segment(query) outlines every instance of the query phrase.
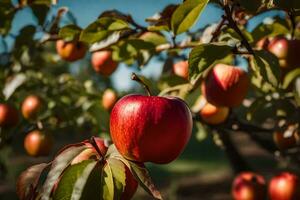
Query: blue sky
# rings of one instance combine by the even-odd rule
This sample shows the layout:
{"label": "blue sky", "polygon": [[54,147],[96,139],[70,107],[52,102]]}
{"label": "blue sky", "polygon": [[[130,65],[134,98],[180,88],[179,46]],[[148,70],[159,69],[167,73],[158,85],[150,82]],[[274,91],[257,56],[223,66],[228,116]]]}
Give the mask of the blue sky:
{"label": "blue sky", "polygon": [[[79,26],[86,27],[89,23],[93,21],[98,17],[100,13],[106,10],[116,9],[126,13],[130,13],[137,22],[143,25],[147,25],[144,19],[163,9],[167,5],[171,3],[175,4],[182,2],[179,0],[111,0],[59,0],[58,7],[65,6],[69,8],[76,18]],[[116,72],[111,76],[114,81],[114,86],[120,90],[126,90],[131,87],[130,74],[135,68],[130,68],[121,63]],[[211,23],[215,23],[219,21],[223,11],[209,4],[204,11],[197,22],[192,29],[197,29]],[[12,28],[12,33],[17,33],[22,26],[29,23],[36,23],[34,19],[30,14],[30,9],[25,9],[17,14],[14,20]],[[138,72],[148,77],[158,77],[161,72],[162,67],[162,63],[155,59],[152,59],[150,63],[144,69]],[[278,14],[276,13],[273,13],[261,16],[256,19],[251,21],[249,28],[250,30],[266,16]]]}

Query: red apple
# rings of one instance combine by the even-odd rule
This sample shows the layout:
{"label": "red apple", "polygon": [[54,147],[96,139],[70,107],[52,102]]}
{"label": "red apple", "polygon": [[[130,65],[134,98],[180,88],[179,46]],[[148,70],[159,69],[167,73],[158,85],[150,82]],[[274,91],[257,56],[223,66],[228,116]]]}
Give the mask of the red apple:
{"label": "red apple", "polygon": [[294,39],[296,40],[289,40],[286,38],[282,36],[278,36],[274,38],[273,38],[268,46],[268,50],[276,56],[278,57],[280,66],[283,68],[286,68],[293,69],[297,67],[300,67],[300,61],[298,57],[298,53],[300,50],[300,40]]}
{"label": "red apple", "polygon": [[93,52],[91,60],[93,68],[96,72],[105,76],[108,76],[112,74],[116,69],[118,65],[118,63],[113,60],[111,51],[99,51],[94,53]]}
{"label": "red apple", "polygon": [[118,150],[127,159],[139,162],[150,162],[162,164],[164,163],[168,163],[176,159],[183,150],[190,138],[192,127],[192,118],[191,113],[185,102],[178,98],[174,97],[145,96],[141,95],[128,95],[119,100],[112,109],[110,120],[110,131],[112,139]]}
{"label": "red apple", "polygon": [[209,73],[202,85],[202,92],[209,103],[219,106],[233,107],[238,106],[241,104],[247,93],[249,86],[249,79],[247,73],[241,68],[224,64],[216,64],[213,68]]}
{"label": "red apple", "polygon": [[265,200],[267,195],[266,184],[265,179],[261,175],[251,172],[244,172],[240,174],[234,179],[234,181],[232,187],[232,195],[234,200]]}
{"label": "red apple", "polygon": [[8,104],[6,104],[2,103],[1,105],[0,103],[0,126],[2,127],[6,127],[6,128],[15,126],[18,122],[19,120],[18,111],[13,107]]}
{"label": "red apple", "polygon": [[297,130],[293,130],[287,129],[284,131],[275,131],[273,134],[273,139],[275,143],[280,150],[285,150],[291,148],[296,147],[298,143],[300,138],[299,134]]}
{"label": "red apple", "polygon": [[227,118],[229,114],[229,108],[227,107],[222,107],[214,106],[213,104],[207,103],[206,103],[202,109],[200,111],[200,115],[203,121],[209,124],[215,125],[223,123]]}
{"label": "red apple", "polygon": [[42,106],[42,102],[41,98],[35,95],[29,95],[31,96],[27,96],[23,102],[21,108],[23,116],[26,119],[36,119],[37,116],[40,111]]}
{"label": "red apple", "polygon": [[38,157],[39,156],[47,156],[50,152],[52,148],[53,144],[53,138],[51,135],[43,133],[42,131],[38,130],[34,130],[27,134],[24,140],[24,147],[28,154],[32,156]]}
{"label": "red apple", "polygon": [[256,44],[256,47],[259,49],[265,49],[266,50],[267,49],[270,42],[270,39],[267,37],[263,37],[263,38],[259,40]]}
{"label": "red apple", "polygon": [[138,182],[136,180],[133,176],[128,167],[126,165],[125,169],[126,179],[126,185],[122,194],[121,195],[120,199],[123,200],[128,200],[132,199],[132,198],[136,191],[138,186]]}
{"label": "red apple", "polygon": [[182,61],[175,63],[173,66],[173,70],[174,74],[181,77],[185,79],[188,79],[189,75],[189,68],[188,61]]}
{"label": "red apple", "polygon": [[107,110],[111,110],[114,105],[115,104],[117,100],[117,96],[116,92],[111,89],[106,89],[103,94],[102,99],[102,103],[103,107]]}
{"label": "red apple", "polygon": [[56,43],[56,48],[57,52],[60,56],[64,60],[72,62],[83,58],[85,56],[87,49],[86,45],[82,42],[77,41],[67,42],[63,40],[58,40]]}
{"label": "red apple", "polygon": [[300,198],[300,181],[298,176],[294,174],[287,172],[283,172],[278,175],[272,178],[269,185],[269,196],[270,200],[299,200]]}

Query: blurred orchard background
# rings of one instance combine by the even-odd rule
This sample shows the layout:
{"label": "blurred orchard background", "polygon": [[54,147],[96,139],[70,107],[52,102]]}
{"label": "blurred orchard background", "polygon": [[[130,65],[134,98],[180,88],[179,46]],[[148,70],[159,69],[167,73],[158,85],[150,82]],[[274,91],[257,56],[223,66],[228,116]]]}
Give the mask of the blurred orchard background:
{"label": "blurred orchard background", "polygon": [[[44,112],[41,121],[46,121],[42,126],[50,133],[54,135],[54,147],[48,157],[32,157],[26,154],[23,145],[23,141],[26,134],[36,123],[29,123],[22,119],[21,125],[10,131],[6,140],[2,142],[0,152],[0,199],[11,200],[17,199],[15,191],[16,180],[21,171],[34,164],[51,160],[58,150],[67,144],[74,143],[93,136],[109,137],[107,133],[108,127],[109,113],[102,108],[94,107],[94,104],[99,103],[104,89],[108,87],[117,91],[119,97],[132,92],[143,93],[142,87],[130,79],[132,71],[145,77],[151,85],[158,84],[167,55],[165,52],[149,61],[143,68],[135,64],[129,66],[122,62],[117,69],[109,78],[96,74],[91,67],[90,60],[91,54],[86,54],[83,59],[71,63],[61,61],[55,51],[54,43],[48,42],[49,54],[45,56],[52,61],[33,64],[32,71],[24,86],[16,89],[18,95],[12,94],[10,100],[18,107],[24,98],[31,93],[41,95],[47,106],[55,109],[56,104],[61,104],[56,111],[50,113]],[[194,129],[191,139],[183,153],[178,159],[168,165],[159,165],[147,164],[152,178],[167,199],[230,199],[231,184],[234,177],[232,169],[223,149],[215,144],[214,134],[207,134],[204,130]],[[65,6],[70,10],[61,20],[59,26],[62,27],[68,24],[76,22],[78,26],[84,28],[97,18],[102,11],[115,9],[125,13],[129,13],[136,22],[143,26],[147,26],[145,19],[153,15],[169,4],[178,4],[183,1],[176,0],[94,0],[59,0],[57,5],[52,6],[46,18],[50,19],[56,15],[58,9]],[[277,158],[250,140],[248,135],[241,132],[235,132],[233,139],[242,155],[244,155],[253,168],[257,168],[268,177],[274,173],[274,166],[278,165]],[[39,22],[35,15],[29,7],[24,7],[14,15],[9,33],[4,37],[0,37],[1,71],[5,70],[5,53],[13,51],[19,34],[23,31],[29,32],[21,37],[31,38],[31,29],[23,29],[29,25],[37,26]],[[213,4],[208,4],[197,22],[189,31],[191,32],[219,22],[223,12],[221,8]],[[263,22],[272,22],[274,16],[285,17],[284,11],[270,11],[250,19],[246,26],[246,31],[252,31],[255,27]],[[55,88],[57,83],[64,83],[68,82],[74,86],[66,86],[66,90],[62,91],[51,90],[46,88],[48,84]],[[140,188],[133,199],[152,199]],[[99,113],[94,115],[82,116],[82,112],[78,105],[85,111],[85,107]],[[80,94],[83,90],[92,91],[88,99],[82,98]],[[187,57],[191,49],[186,49],[181,53],[181,57],[174,60],[180,60]],[[33,39],[40,39],[44,36],[37,31],[34,35]],[[185,38],[186,34],[178,35],[178,40]],[[241,60],[240,65],[245,66],[245,61]],[[70,98],[70,94],[74,94],[75,100]],[[19,66],[14,66],[17,72]],[[18,2],[13,0],[14,5]],[[84,84],[79,85],[77,81]],[[61,110],[62,106],[66,110]],[[58,115],[53,117],[53,113]]]}

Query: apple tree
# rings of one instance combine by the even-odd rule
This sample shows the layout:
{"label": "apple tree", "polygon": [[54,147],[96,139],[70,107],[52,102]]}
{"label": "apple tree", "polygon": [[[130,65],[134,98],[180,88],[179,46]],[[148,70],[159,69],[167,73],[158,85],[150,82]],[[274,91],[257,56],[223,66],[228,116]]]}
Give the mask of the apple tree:
{"label": "apple tree", "polygon": [[[1,102],[0,107],[0,149],[5,148],[22,136],[27,154],[34,156],[48,155],[57,136],[67,132],[84,141],[65,146],[54,157],[52,161],[32,166],[21,174],[17,183],[17,193],[20,199],[131,199],[139,185],[157,200],[163,197],[153,182],[144,162],[152,162],[158,164],[170,163],[178,157],[188,143],[190,137],[197,137],[200,141],[213,136],[216,145],[225,151],[235,174],[243,172],[233,184],[233,195],[235,199],[245,199],[235,185],[241,182],[249,185],[255,200],[267,198],[267,183],[238,150],[232,138],[236,134],[243,132],[265,150],[272,153],[284,167],[283,179],[288,182],[287,194],[281,194],[275,178],[270,187],[269,193],[270,200],[282,195],[289,195],[289,199],[299,199],[299,179],[295,174],[300,172],[299,142],[300,62],[298,56],[300,49],[300,2],[296,0],[186,0],[179,4],[171,4],[146,19],[147,26],[140,25],[130,14],[115,10],[108,10],[99,14],[98,18],[85,27],[80,27],[67,7],[58,8],[56,0],[21,0],[14,2],[3,0],[0,4],[0,31],[3,50],[0,55]],[[137,74],[132,74],[132,81],[137,81],[146,93],[131,95],[135,91],[118,92],[112,88],[111,76],[121,63],[131,66],[147,67],[148,62],[156,56],[163,61],[163,72],[157,81]],[[193,31],[192,26],[201,18],[201,14],[208,4],[213,4],[224,11],[219,23]],[[11,34],[11,26],[14,15],[22,9],[30,9],[38,23],[24,26],[17,35]],[[253,18],[263,16],[271,11],[281,14],[262,22],[252,29],[247,28]],[[92,138],[88,139],[81,132],[87,132]]]}

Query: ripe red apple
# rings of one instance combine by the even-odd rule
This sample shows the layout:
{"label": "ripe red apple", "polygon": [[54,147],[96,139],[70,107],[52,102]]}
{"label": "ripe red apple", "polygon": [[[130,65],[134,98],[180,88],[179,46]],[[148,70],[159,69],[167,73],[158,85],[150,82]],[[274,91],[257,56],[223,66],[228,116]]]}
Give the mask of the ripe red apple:
{"label": "ripe red apple", "polygon": [[21,108],[23,116],[26,119],[36,119],[36,118],[42,107],[42,101],[40,97],[35,95],[29,95],[31,96],[27,96],[23,102]]}
{"label": "ripe red apple", "polygon": [[224,64],[216,64],[213,68],[209,73],[202,85],[202,92],[209,103],[219,106],[233,107],[238,106],[241,104],[247,93],[249,86],[249,79],[247,73],[241,68]]}
{"label": "ripe red apple", "polygon": [[300,61],[298,57],[298,53],[300,50],[300,40],[294,39],[296,40],[289,40],[285,37],[281,36],[277,36],[271,40],[268,46],[268,50],[276,56],[278,57],[280,66],[283,68],[286,68],[293,69],[297,67],[300,67]]}
{"label": "ripe red apple", "polygon": [[53,138],[51,135],[43,133],[42,131],[38,130],[34,130],[27,134],[24,140],[24,147],[28,154],[35,157],[42,156],[47,156],[50,152],[52,148],[53,144]]}
{"label": "ripe red apple", "polygon": [[222,107],[214,106],[213,104],[207,103],[206,103],[202,109],[200,111],[200,115],[203,121],[209,124],[215,125],[223,123],[227,118],[229,114],[229,108],[227,107]]}
{"label": "ripe red apple", "polygon": [[267,191],[265,179],[261,175],[251,172],[244,172],[240,174],[234,179],[234,181],[232,187],[232,195],[234,200],[265,200],[267,195]]}
{"label": "ripe red apple", "polygon": [[191,113],[185,102],[178,98],[174,97],[145,96],[141,95],[127,95],[118,101],[112,109],[110,120],[110,131],[112,139],[118,150],[127,159],[139,162],[150,162],[162,164],[164,163],[168,163],[176,159],[183,150],[191,135],[192,125],[192,118]]}
{"label": "ripe red apple", "polygon": [[275,131],[273,134],[273,139],[275,143],[280,150],[283,150],[295,147],[298,143],[300,138],[300,136],[297,130],[292,130],[288,129],[284,131]]}
{"label": "ripe red apple", "polygon": [[300,181],[298,176],[294,174],[287,172],[283,172],[278,175],[272,178],[269,185],[269,196],[270,200],[299,200],[300,198]]}
{"label": "ripe red apple", "polygon": [[181,77],[185,79],[188,79],[189,75],[189,68],[188,61],[182,61],[175,63],[173,66],[173,70],[174,74]]}
{"label": "ripe red apple", "polygon": [[256,44],[256,47],[259,49],[263,49],[267,50],[270,43],[270,39],[267,37],[263,37],[263,38],[259,40]]}
{"label": "ripe red apple", "polygon": [[8,104],[2,103],[0,105],[0,126],[2,127],[6,127],[6,128],[15,126],[18,122],[19,120],[18,111],[13,107]]}
{"label": "ripe red apple", "polygon": [[93,53],[92,56],[91,60],[93,68],[96,72],[105,76],[109,76],[110,75],[115,71],[118,65],[118,63],[113,60],[111,51],[99,51]]}
{"label": "ripe red apple", "polygon": [[106,89],[103,94],[102,99],[102,103],[103,107],[107,110],[111,110],[114,105],[115,104],[117,100],[117,96],[116,92],[111,89]]}
{"label": "ripe red apple", "polygon": [[64,60],[72,62],[83,58],[85,56],[87,49],[86,45],[82,42],[76,41],[71,42],[67,42],[63,40],[58,40],[56,43],[56,48],[57,52],[60,56]]}

